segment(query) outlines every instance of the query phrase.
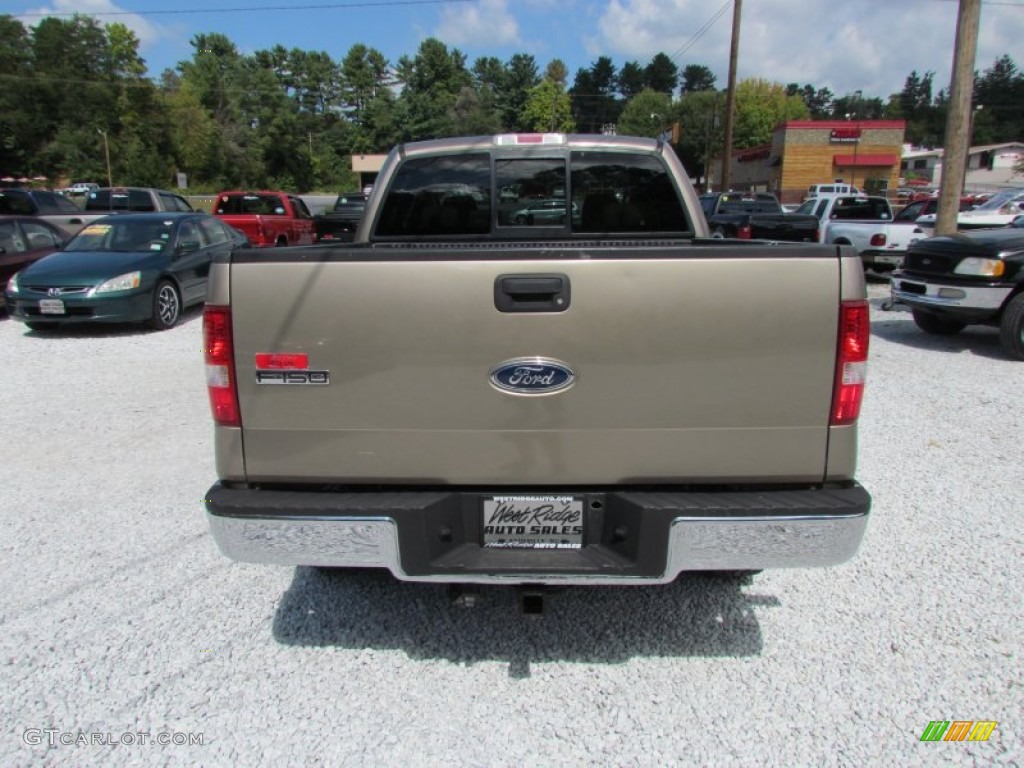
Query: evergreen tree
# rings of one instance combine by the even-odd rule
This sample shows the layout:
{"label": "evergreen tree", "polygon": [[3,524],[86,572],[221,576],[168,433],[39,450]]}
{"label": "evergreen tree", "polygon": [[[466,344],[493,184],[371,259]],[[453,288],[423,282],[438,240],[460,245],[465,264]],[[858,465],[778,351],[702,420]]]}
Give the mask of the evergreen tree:
{"label": "evergreen tree", "polygon": [[679,71],[677,66],[666,54],[658,52],[644,70],[646,88],[653,91],[670,95],[674,93],[679,82]]}
{"label": "evergreen tree", "polygon": [[683,69],[681,89],[681,94],[715,90],[716,77],[707,66],[699,65],[689,65]]}

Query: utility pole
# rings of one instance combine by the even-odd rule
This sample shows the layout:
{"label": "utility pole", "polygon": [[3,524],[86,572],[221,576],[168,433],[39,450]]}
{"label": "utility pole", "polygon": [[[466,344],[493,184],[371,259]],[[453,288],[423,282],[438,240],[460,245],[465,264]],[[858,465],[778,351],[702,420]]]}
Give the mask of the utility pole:
{"label": "utility pole", "polygon": [[97,128],[98,133],[102,135],[103,139],[105,154],[108,187],[113,187],[112,180],[110,157],[107,131]]}
{"label": "utility pole", "polygon": [[861,115],[860,106],[862,98],[862,91],[857,89],[854,93],[855,102],[854,106],[856,121],[856,135],[854,145],[853,166],[851,173],[850,185],[855,188],[855,178],[857,167],[857,160],[858,150],[861,139]]}
{"label": "utility pole", "polygon": [[705,151],[704,158],[704,190],[706,194],[712,192],[711,171],[711,153],[713,130],[718,128],[719,123],[716,103],[712,108],[712,112],[707,116],[706,121]]}
{"label": "utility pole", "polygon": [[970,122],[974,80],[974,68],[980,19],[981,0],[959,0],[959,5],[949,105],[946,127],[942,177],[940,187],[935,235],[955,234],[969,147],[968,127]]}
{"label": "utility pole", "polygon": [[721,179],[720,190],[725,191],[730,190],[731,180],[731,161],[735,105],[735,90],[742,6],[742,0],[734,0],[734,9],[726,105],[723,153],[721,165]]}

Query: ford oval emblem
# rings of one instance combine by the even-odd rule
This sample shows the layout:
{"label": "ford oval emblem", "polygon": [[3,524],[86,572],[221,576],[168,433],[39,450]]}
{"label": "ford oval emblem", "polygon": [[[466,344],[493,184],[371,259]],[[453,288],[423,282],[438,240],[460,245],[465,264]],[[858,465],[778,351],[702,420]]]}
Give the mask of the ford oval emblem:
{"label": "ford oval emblem", "polygon": [[573,385],[577,374],[565,364],[554,360],[539,358],[521,358],[503,362],[497,365],[491,370],[489,378],[492,385],[502,391],[516,394],[533,395],[543,395],[562,391]]}

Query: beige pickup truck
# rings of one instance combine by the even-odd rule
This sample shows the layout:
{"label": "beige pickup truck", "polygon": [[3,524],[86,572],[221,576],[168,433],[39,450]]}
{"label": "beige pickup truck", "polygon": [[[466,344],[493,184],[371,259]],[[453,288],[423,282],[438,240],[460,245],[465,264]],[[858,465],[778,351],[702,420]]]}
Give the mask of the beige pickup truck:
{"label": "beige pickup truck", "polygon": [[[215,427],[217,475],[205,505],[214,537],[226,556],[242,561],[288,565],[387,568],[397,579],[458,584],[647,584],[673,581],[684,572],[834,565],[854,556],[865,530],[871,497],[856,481],[857,422],[864,382],[869,330],[863,269],[855,251],[840,246],[711,239],[687,175],[669,145],[640,138],[546,134],[453,139],[401,145],[389,154],[352,244],[249,250],[212,267],[204,324],[208,382]],[[524,222],[513,216],[530,199],[563,199],[563,215]],[[519,200],[503,201],[500,190],[520,189]]]}

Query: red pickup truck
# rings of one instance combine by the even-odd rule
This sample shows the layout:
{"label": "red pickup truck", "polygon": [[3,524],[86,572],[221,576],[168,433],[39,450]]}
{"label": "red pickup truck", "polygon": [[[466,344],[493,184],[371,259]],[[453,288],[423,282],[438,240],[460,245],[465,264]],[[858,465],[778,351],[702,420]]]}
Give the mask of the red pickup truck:
{"label": "red pickup truck", "polygon": [[217,194],[212,213],[226,223],[246,234],[253,245],[259,247],[313,244],[315,231],[313,218],[304,202],[295,195],[273,191],[227,191]]}

